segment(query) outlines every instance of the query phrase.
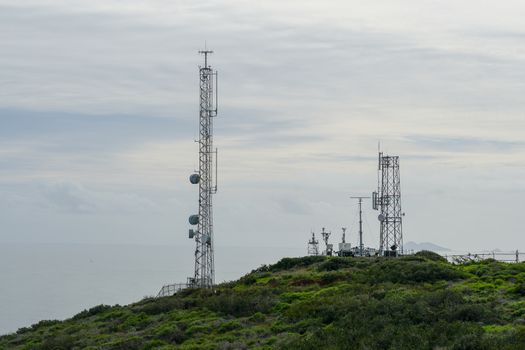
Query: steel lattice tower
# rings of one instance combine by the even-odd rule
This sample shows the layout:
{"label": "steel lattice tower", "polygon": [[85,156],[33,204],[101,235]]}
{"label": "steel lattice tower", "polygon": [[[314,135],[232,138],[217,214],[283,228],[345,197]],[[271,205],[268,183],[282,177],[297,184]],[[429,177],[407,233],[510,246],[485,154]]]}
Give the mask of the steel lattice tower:
{"label": "steel lattice tower", "polygon": [[[217,150],[213,148],[213,119],[217,114],[217,72],[208,65],[208,57],[213,51],[206,50],[198,52],[204,55],[204,66],[199,66],[200,92],[199,137],[199,172],[190,176],[190,183],[199,184],[199,210],[198,215],[192,215],[189,220],[191,225],[197,225],[197,231],[190,230],[189,237],[196,240],[194,277],[189,279],[189,284],[196,287],[209,288],[214,285],[214,260],[213,237],[213,220],[212,199],[217,190]],[[215,155],[215,169],[213,164]]]}
{"label": "steel lattice tower", "polygon": [[373,193],[372,201],[373,203],[373,209],[381,211],[378,217],[380,224],[380,239],[379,250],[381,255],[392,255],[403,254],[402,220],[403,214],[401,210],[400,170],[399,163],[399,156],[390,156],[384,155],[379,151],[378,176],[378,191]]}
{"label": "steel lattice tower", "polygon": [[318,244],[319,246],[319,241],[315,238],[315,234],[313,231],[312,234],[311,240],[308,241],[308,255],[311,256],[315,256],[319,255],[319,249]]}

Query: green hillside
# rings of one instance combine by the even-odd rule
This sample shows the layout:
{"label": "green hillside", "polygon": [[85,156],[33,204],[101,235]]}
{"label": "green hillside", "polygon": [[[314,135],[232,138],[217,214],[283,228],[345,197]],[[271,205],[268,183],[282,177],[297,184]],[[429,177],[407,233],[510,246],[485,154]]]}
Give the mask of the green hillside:
{"label": "green hillside", "polygon": [[525,264],[507,264],[490,260],[462,265],[451,265],[433,253],[425,252],[400,258],[357,258],[321,257],[285,258],[274,265],[261,267],[234,282],[221,284],[214,290],[186,290],[172,297],[144,300],[128,306],[99,306],[84,311],[65,321],[44,321],[10,335],[0,337],[0,349],[255,349],[521,349],[525,349]]}

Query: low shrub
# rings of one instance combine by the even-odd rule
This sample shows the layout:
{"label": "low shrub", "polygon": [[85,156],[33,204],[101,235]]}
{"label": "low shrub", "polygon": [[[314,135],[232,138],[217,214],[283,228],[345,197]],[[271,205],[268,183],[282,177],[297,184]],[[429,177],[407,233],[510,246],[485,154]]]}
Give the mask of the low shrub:
{"label": "low shrub", "polygon": [[269,271],[275,272],[283,270],[290,270],[297,267],[304,267],[312,265],[326,260],[327,258],[324,256],[305,256],[307,257],[289,258],[284,258],[275,264],[269,267]]}
{"label": "low shrub", "polygon": [[37,331],[37,330],[53,326],[61,323],[61,321],[57,320],[42,320],[37,323],[32,325],[29,329],[31,331]]}
{"label": "low shrub", "polygon": [[148,342],[144,344],[143,350],[149,350],[158,349],[166,345],[168,345],[167,343],[161,340],[156,339],[154,340],[148,341]]}
{"label": "low shrub", "polygon": [[219,328],[219,332],[224,333],[234,330],[242,328],[242,326],[240,322],[236,320],[231,320],[222,323]]}
{"label": "low shrub", "polygon": [[256,283],[257,281],[257,279],[255,275],[253,274],[247,274],[239,279],[239,282],[245,285],[252,285]]}
{"label": "low shrub", "polygon": [[331,271],[321,275],[319,282],[320,285],[323,286],[332,284],[336,282],[349,279],[349,276],[347,275],[342,272],[335,271]]}
{"label": "low shrub", "polygon": [[257,312],[268,313],[277,302],[277,297],[267,289],[251,289],[253,290],[239,292],[228,290],[221,291],[220,293],[211,296],[202,301],[204,306],[208,309],[225,315],[229,315],[238,317],[247,316],[251,316]]}
{"label": "low shrub", "polygon": [[520,282],[515,285],[515,287],[514,285],[510,291],[512,293],[522,297],[525,296],[525,283],[523,282]]}
{"label": "low shrub", "polygon": [[446,258],[445,258],[439,254],[432,251],[424,250],[423,250],[416,253],[415,256],[425,258],[425,259],[440,262],[447,263],[447,262]]}
{"label": "low shrub", "polygon": [[441,263],[433,261],[412,261],[400,259],[391,259],[387,260],[378,260],[377,263],[372,265],[369,270],[367,276],[368,281],[374,283],[388,282],[399,283],[430,283],[442,280],[454,281],[465,277],[465,274],[450,264]]}
{"label": "low shrub", "polygon": [[154,332],[154,336],[157,338],[170,343],[175,343],[179,344],[183,342],[187,338],[184,329],[176,323],[168,323],[170,324],[165,324],[158,328]]}
{"label": "low shrub", "polygon": [[138,336],[134,336],[132,337],[107,344],[104,348],[111,350],[141,350],[144,348],[144,344],[145,342],[144,338]]}
{"label": "low shrub", "polygon": [[318,266],[317,270],[320,271],[331,271],[338,270],[343,268],[347,268],[355,266],[355,262],[354,258],[348,257],[332,257],[327,260],[323,262]]}
{"label": "low shrub", "polygon": [[102,304],[93,307],[87,310],[83,310],[83,311],[75,315],[74,315],[72,319],[77,320],[90,317],[101,313],[111,309],[113,307],[111,306]]}
{"label": "low shrub", "polygon": [[122,324],[119,328],[123,330],[128,330],[132,329],[135,330],[139,330],[143,329],[149,325],[152,321],[146,313],[142,312],[141,313],[133,314],[129,315]]}
{"label": "low shrub", "polygon": [[59,335],[57,336],[47,337],[41,344],[41,345],[36,348],[39,350],[69,350],[74,348],[76,340],[73,336],[67,335]]}
{"label": "low shrub", "polygon": [[189,304],[177,295],[174,296],[159,298],[150,300],[144,303],[139,304],[134,307],[135,311],[143,312],[149,315],[155,315],[169,312],[175,309],[183,309],[188,308]]}

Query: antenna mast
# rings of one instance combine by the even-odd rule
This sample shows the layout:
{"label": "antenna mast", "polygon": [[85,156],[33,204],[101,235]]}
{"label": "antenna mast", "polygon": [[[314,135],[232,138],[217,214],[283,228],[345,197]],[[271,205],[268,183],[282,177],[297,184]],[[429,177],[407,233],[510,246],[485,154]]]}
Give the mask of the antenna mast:
{"label": "antenna mast", "polygon": [[357,196],[353,196],[352,199],[358,199],[359,213],[359,255],[363,257],[364,250],[363,239],[363,233],[362,222],[363,224],[362,217],[362,205],[363,199],[367,199],[372,197]]}
{"label": "antenna mast", "polygon": [[[214,52],[206,49],[198,52],[204,55],[204,66],[199,66],[200,96],[199,131],[199,172],[190,176],[190,183],[199,185],[199,211],[197,215],[190,216],[189,223],[197,226],[197,230],[190,229],[188,238],[194,238],[196,243],[195,254],[195,265],[194,276],[188,279],[188,284],[194,287],[211,288],[214,284],[214,273],[213,223],[212,197],[217,191],[217,149],[213,150],[213,119],[217,114],[217,72],[208,65],[208,56]],[[213,167],[214,155],[215,157],[215,170]]]}
{"label": "antenna mast", "polygon": [[379,250],[381,255],[390,256],[395,256],[403,253],[402,218],[404,215],[401,210],[400,171],[399,160],[399,156],[392,156],[384,155],[380,150],[378,161],[378,191],[372,193],[372,199],[373,209],[381,211],[377,219],[380,221],[380,241]]}

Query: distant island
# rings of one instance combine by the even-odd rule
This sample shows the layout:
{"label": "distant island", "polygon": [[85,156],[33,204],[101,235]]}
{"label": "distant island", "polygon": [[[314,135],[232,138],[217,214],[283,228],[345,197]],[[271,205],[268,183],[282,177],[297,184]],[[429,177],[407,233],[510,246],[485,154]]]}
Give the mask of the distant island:
{"label": "distant island", "polygon": [[397,349],[402,350],[429,349],[523,350],[525,346],[525,263],[503,263],[491,259],[453,265],[434,252],[423,251],[412,255],[395,258],[375,257],[344,257],[312,256],[300,258],[285,258],[273,265],[260,267],[236,281],[220,284],[213,289],[185,289],[170,297],[148,298],[127,306],[100,305],[81,312],[66,321],[43,321],[0,338],[0,349],[34,349],[38,350],[85,349],[131,350],[136,349],[261,349]]}
{"label": "distant island", "polygon": [[403,245],[405,251],[412,251],[416,252],[421,251],[427,250],[425,251],[442,252],[447,252],[452,250],[435,244],[430,242],[426,242],[418,243],[411,241],[408,242]]}

